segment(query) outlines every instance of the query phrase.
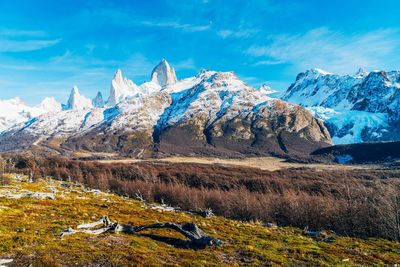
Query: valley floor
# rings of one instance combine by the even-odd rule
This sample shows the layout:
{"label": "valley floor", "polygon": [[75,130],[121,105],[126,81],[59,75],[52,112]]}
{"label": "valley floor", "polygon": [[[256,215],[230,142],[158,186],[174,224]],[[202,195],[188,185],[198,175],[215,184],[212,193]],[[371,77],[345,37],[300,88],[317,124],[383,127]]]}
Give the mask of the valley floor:
{"label": "valley floor", "polygon": [[210,157],[189,157],[171,156],[158,159],[136,159],[130,158],[110,160],[99,160],[95,162],[104,163],[128,163],[151,162],[185,163],[211,164],[212,165],[223,165],[237,167],[257,168],[262,170],[273,171],[291,168],[305,168],[303,167],[319,170],[343,170],[366,169],[371,169],[379,167],[373,164],[363,165],[358,165],[328,164],[310,163],[310,164],[290,162],[282,158],[274,157],[249,157],[241,159],[234,159]]}
{"label": "valley floor", "polygon": [[[247,223],[216,217],[208,219],[185,212],[169,211],[162,211],[142,202],[95,190],[89,190],[80,185],[50,180],[31,183],[20,178],[17,182],[12,174],[8,176],[14,180],[9,185],[0,186],[0,262],[11,262],[4,266],[118,266],[144,264],[148,266],[215,266],[263,265],[282,266],[289,266],[385,265],[393,265],[400,262],[400,244],[382,239],[362,239],[333,236],[337,239],[330,243],[325,240],[317,240],[304,235],[301,230],[294,228],[266,227],[258,223]],[[181,223],[186,222],[195,222],[208,234],[223,241],[222,247],[211,247],[198,250],[176,247],[172,242],[185,237],[167,230],[149,230],[139,235],[130,235],[109,233],[98,235],[77,234],[60,238],[61,230],[83,223],[93,222],[106,215],[114,221],[136,225],[169,221]]]}

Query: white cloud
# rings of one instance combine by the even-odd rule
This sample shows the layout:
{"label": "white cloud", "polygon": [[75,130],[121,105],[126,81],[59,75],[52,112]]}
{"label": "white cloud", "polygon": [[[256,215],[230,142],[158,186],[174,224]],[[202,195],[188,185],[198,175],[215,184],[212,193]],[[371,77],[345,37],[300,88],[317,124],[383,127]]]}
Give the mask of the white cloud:
{"label": "white cloud", "polygon": [[27,30],[9,29],[0,29],[0,36],[5,37],[43,37],[47,35],[46,32],[37,30]]}
{"label": "white cloud", "polygon": [[169,28],[178,29],[179,29],[190,32],[195,32],[209,30],[211,26],[211,22],[210,24],[202,25],[196,25],[184,23],[182,23],[175,21],[164,22],[148,21],[141,21],[136,23],[140,24],[144,26]]}
{"label": "white cloud", "polygon": [[262,61],[258,61],[253,64],[253,66],[257,66],[270,65],[277,65],[285,63],[285,61],[279,60],[260,60]]}
{"label": "white cloud", "polygon": [[179,20],[170,20],[166,21],[158,20],[143,20],[132,18],[132,15],[126,12],[119,9],[98,9],[86,14],[92,19],[94,15],[100,19],[113,24],[122,26],[127,27],[154,27],[171,29],[184,31],[187,32],[197,32],[206,31],[211,29],[212,22],[205,24],[200,24],[186,23]]}
{"label": "white cloud", "polygon": [[361,66],[369,68],[388,69],[399,67],[400,37],[400,31],[397,29],[382,29],[370,32],[359,34],[355,34],[349,36],[339,32],[334,32],[327,28],[317,28],[304,33],[292,35],[281,35],[269,36],[267,39],[268,45],[251,46],[245,53],[259,59],[257,64],[261,65],[265,64],[286,63],[292,64],[296,71],[317,67],[342,74],[353,72],[356,68]]}
{"label": "white cloud", "polygon": [[18,41],[14,40],[0,39],[0,52],[25,52],[38,50],[53,46],[61,41],[59,40],[61,39],[51,40],[32,40]]}
{"label": "white cloud", "polygon": [[228,30],[227,29],[223,30],[217,31],[217,35],[224,39],[227,38],[233,37],[238,38],[242,38],[249,37],[259,32],[259,30],[257,29],[240,29],[236,31],[232,30]]}
{"label": "white cloud", "polygon": [[60,42],[62,39],[42,39],[47,36],[46,32],[38,30],[28,30],[12,29],[0,28],[0,52],[25,52],[38,50],[46,48],[54,45]]}

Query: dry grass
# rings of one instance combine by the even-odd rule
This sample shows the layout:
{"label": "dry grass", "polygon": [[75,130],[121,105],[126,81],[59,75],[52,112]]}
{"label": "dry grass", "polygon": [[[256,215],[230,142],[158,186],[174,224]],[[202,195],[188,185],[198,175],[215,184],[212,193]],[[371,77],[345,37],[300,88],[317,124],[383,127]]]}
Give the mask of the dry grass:
{"label": "dry grass", "polygon": [[188,163],[209,164],[216,165],[214,164],[222,165],[240,167],[257,168],[262,170],[273,171],[291,168],[304,168],[302,167],[312,168],[318,170],[345,170],[364,169],[368,168],[372,169],[377,166],[371,165],[352,165],[330,164],[309,164],[288,162],[284,159],[273,157],[255,157],[239,159],[228,159],[209,157],[186,157],[172,156],[160,159],[148,159],[144,160],[140,159],[130,159],[130,158],[111,160],[102,160],[96,161],[102,163],[129,163],[152,162]]}
{"label": "dry grass", "polygon": [[61,157],[35,158],[17,156],[6,160],[12,164],[5,169],[40,177],[52,176],[59,180],[81,182],[92,188],[111,191],[118,194],[134,197],[140,192],[148,201],[160,201],[189,210],[210,208],[217,214],[227,218],[247,221],[258,220],[265,222],[274,222],[281,226],[310,227],[314,229],[330,229],[342,234],[360,237],[377,237],[400,240],[397,215],[400,208],[399,196],[400,188],[400,170],[394,169],[325,170],[317,171],[308,168],[286,169],[271,172],[260,169],[209,164],[150,162],[105,164],[96,162],[69,160]]}
{"label": "dry grass", "polygon": [[[12,258],[15,266],[190,266],[341,266],[393,265],[400,262],[400,243],[379,239],[362,239],[339,237],[332,243],[317,241],[303,235],[301,230],[294,228],[267,228],[257,223],[244,223],[218,217],[207,219],[181,212],[162,212],[151,209],[140,202],[110,194],[99,194],[84,192],[81,187],[63,182],[42,181],[37,183],[13,182],[8,188],[41,192],[47,192],[53,189],[59,190],[56,200],[40,200],[27,198],[19,199],[0,198],[0,258]],[[93,221],[107,214],[112,220],[135,225],[166,221],[183,222],[195,222],[209,234],[225,241],[221,248],[209,248],[202,250],[193,250],[175,247],[170,243],[173,238],[183,239],[180,235],[167,230],[150,230],[141,235],[114,234],[110,233],[97,236],[78,234],[61,239],[59,235],[63,228],[74,227],[78,224]]]}

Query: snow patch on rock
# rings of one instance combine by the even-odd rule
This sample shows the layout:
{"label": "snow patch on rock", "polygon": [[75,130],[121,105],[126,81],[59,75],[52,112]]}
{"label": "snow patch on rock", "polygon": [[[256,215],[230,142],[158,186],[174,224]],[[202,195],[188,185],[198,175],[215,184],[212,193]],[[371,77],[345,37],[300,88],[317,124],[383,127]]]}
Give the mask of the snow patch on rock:
{"label": "snow patch on rock", "polygon": [[71,91],[68,101],[66,105],[64,105],[64,110],[83,110],[92,108],[92,101],[84,96],[80,94],[79,90],[77,86],[74,86]]}

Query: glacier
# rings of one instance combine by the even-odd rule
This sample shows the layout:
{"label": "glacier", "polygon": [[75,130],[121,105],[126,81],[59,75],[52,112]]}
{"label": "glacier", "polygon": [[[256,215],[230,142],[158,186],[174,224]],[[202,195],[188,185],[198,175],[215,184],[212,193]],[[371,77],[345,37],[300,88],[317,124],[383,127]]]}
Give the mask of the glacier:
{"label": "glacier", "polygon": [[330,73],[320,69],[314,69],[308,70],[297,75],[296,80],[286,91],[281,98],[286,101],[298,104],[306,108],[316,117],[324,121],[330,132],[334,144],[344,144],[364,142],[383,141],[395,141],[400,140],[400,135],[398,130],[398,126],[400,122],[400,89],[398,85],[400,80],[400,71],[389,71],[389,72],[377,70],[369,72],[365,68],[361,68],[353,75],[339,75]]}

